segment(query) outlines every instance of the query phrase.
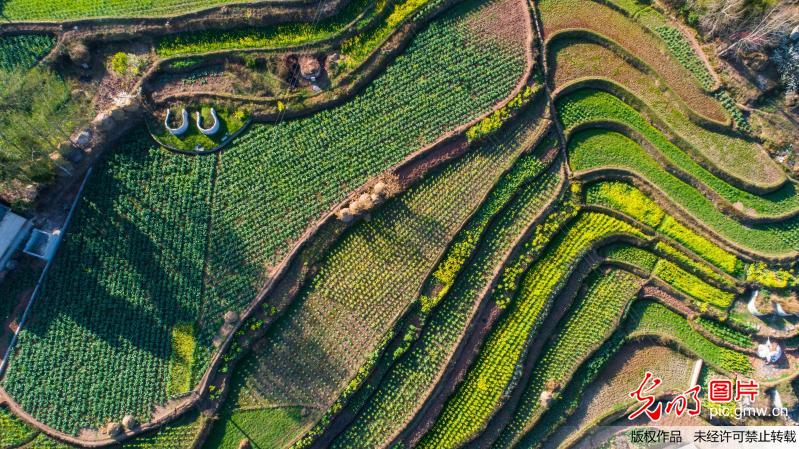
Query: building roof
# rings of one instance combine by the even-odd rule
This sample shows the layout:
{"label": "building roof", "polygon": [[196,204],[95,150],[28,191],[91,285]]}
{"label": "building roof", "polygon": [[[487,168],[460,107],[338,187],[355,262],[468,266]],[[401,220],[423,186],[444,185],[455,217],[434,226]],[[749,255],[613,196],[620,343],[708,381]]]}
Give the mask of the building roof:
{"label": "building roof", "polygon": [[30,225],[27,219],[13,213],[6,206],[0,206],[0,271],[4,268],[6,263],[21,242]]}

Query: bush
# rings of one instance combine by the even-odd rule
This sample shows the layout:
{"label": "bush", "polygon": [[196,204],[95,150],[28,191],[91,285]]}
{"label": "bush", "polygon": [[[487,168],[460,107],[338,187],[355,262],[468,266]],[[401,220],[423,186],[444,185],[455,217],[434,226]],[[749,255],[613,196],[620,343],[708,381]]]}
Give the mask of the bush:
{"label": "bush", "polygon": [[120,75],[124,75],[127,73],[128,63],[128,55],[123,52],[118,52],[114,54],[111,60],[111,70]]}

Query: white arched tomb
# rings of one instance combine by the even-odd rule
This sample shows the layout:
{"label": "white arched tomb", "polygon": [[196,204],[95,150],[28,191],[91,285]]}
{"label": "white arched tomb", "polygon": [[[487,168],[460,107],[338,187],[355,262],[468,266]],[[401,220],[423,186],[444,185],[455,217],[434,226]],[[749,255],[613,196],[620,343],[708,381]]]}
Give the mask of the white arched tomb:
{"label": "white arched tomb", "polygon": [[214,108],[211,108],[211,115],[213,120],[213,124],[207,128],[203,128],[202,123],[202,117],[199,111],[196,112],[196,123],[198,128],[203,135],[210,136],[216,134],[220,128],[220,122]]}
{"label": "white arched tomb", "polygon": [[774,304],[774,308],[777,315],[781,317],[788,317],[793,315],[793,314],[786,312],[782,307],[780,303],[775,302]]}
{"label": "white arched tomb", "polygon": [[172,135],[179,136],[183,134],[188,130],[189,124],[189,115],[186,109],[183,107],[181,114],[181,125],[175,128],[171,127],[169,123],[171,116],[171,109],[168,109],[164,123],[165,128],[169,131]]}
{"label": "white arched tomb", "polygon": [[770,342],[770,338],[767,338],[767,342],[764,344],[759,344],[757,349],[758,357],[764,359],[766,363],[776,363],[782,356],[782,350],[779,344],[773,343]]}
{"label": "white arched tomb", "polygon": [[753,290],[750,301],[748,302],[747,307],[748,311],[754,316],[759,317],[765,316],[766,314],[759,311],[756,306],[756,300],[760,290]]}

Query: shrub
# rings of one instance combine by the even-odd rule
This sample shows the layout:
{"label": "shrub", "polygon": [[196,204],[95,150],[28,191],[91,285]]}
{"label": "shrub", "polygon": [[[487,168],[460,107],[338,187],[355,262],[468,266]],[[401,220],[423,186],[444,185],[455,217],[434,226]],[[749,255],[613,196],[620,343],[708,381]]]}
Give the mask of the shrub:
{"label": "shrub", "polygon": [[117,52],[112,56],[111,63],[111,70],[120,75],[126,75],[128,70],[128,65],[129,61],[128,54],[123,52]]}

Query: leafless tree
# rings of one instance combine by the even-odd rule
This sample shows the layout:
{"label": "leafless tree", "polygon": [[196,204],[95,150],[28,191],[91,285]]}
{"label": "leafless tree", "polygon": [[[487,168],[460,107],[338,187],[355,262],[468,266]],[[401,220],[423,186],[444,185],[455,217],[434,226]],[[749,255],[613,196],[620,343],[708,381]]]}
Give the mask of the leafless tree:
{"label": "leafless tree", "polygon": [[747,51],[755,50],[775,46],[789,32],[791,28],[799,24],[799,7],[788,2],[780,2],[758,17],[752,17],[745,19],[738,31],[732,34],[732,42],[718,54],[722,56],[736,49]]}
{"label": "leafless tree", "polygon": [[[738,28],[745,17],[747,12],[747,0],[717,0],[710,3],[708,10],[702,17],[700,21],[700,28],[707,38],[712,38],[717,37],[725,32],[729,31],[731,27]],[[691,8],[697,8],[696,2],[691,0]]]}

